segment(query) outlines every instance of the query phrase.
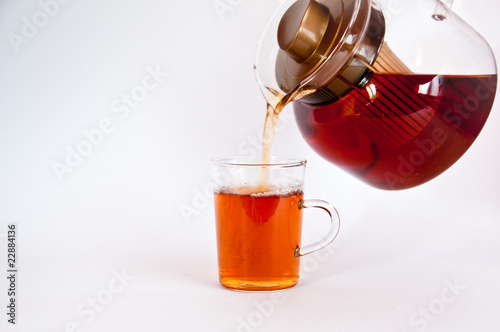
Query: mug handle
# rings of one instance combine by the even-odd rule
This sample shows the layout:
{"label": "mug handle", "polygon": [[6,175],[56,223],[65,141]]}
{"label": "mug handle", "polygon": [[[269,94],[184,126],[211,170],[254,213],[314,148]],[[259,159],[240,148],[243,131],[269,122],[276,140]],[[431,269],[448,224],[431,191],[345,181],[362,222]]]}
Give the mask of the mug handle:
{"label": "mug handle", "polygon": [[331,243],[336,237],[339,231],[340,225],[340,217],[337,211],[334,206],[327,202],[322,200],[312,199],[307,200],[300,200],[298,207],[299,209],[312,208],[318,208],[323,210],[327,212],[330,216],[331,226],[329,232],[322,239],[318,241],[303,247],[297,246],[294,253],[295,257],[303,256],[319,250],[325,247]]}

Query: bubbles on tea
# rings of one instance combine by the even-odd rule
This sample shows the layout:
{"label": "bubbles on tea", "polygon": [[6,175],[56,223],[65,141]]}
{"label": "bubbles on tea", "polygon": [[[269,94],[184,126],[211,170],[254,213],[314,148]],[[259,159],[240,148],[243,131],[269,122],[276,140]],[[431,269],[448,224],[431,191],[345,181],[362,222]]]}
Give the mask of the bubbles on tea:
{"label": "bubbles on tea", "polygon": [[299,195],[303,194],[303,183],[299,181],[294,182],[286,186],[277,186],[271,185],[263,187],[261,186],[246,186],[224,187],[219,188],[213,191],[216,194],[244,195],[248,195],[252,197],[274,197],[278,196],[281,197],[285,197],[295,195]]}
{"label": "bubbles on tea", "polygon": [[266,191],[262,191],[258,192],[250,193],[250,196],[255,197],[264,197],[279,196],[283,197],[295,195],[302,195],[303,193],[302,186],[293,186],[295,187],[279,188],[271,188]]}

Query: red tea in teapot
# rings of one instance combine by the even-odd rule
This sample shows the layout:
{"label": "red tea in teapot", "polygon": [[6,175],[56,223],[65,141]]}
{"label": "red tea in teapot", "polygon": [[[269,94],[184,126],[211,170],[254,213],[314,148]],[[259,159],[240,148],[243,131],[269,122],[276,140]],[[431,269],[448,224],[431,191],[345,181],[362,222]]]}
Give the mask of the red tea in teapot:
{"label": "red tea in teapot", "polygon": [[[297,125],[309,145],[324,158],[373,186],[382,189],[406,189],[425,183],[445,171],[463,155],[475,140],[487,119],[494,100],[497,84],[496,64],[491,49],[486,41],[439,0],[407,1],[396,15],[383,1],[345,0],[291,0],[284,2],[268,25],[259,43],[259,52],[254,65],[257,80],[268,103],[275,108],[269,107],[265,130],[272,133],[278,114],[285,105],[293,101]],[[264,161],[273,139],[273,134],[268,134],[264,147]]]}
{"label": "red tea in teapot", "polygon": [[355,89],[338,101],[322,107],[316,107],[300,102],[295,103],[295,116],[301,132],[311,147],[324,158],[338,165],[373,186],[383,189],[404,189],[427,182],[447,169],[465,153],[480,132],[489,114],[495,96],[497,76],[451,76],[431,75],[375,74],[369,83],[362,89]]}

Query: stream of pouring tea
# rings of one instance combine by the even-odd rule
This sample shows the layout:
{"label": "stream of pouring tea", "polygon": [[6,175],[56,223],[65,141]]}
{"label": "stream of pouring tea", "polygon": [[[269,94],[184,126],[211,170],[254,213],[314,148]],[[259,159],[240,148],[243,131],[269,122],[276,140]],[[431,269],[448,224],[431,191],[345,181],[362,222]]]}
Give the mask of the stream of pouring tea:
{"label": "stream of pouring tea", "polygon": [[271,150],[275,140],[277,123],[281,112],[286,105],[283,103],[284,97],[286,97],[275,91],[272,91],[274,100],[266,100],[267,104],[267,111],[264,124],[263,136],[262,155],[262,163],[265,164],[269,163],[270,161]]}
{"label": "stream of pouring tea", "polygon": [[[315,91],[311,89],[306,89],[301,86],[297,86],[297,87],[284,95],[277,91],[268,87],[263,87],[271,93],[264,96],[267,103],[267,111],[264,124],[262,154],[262,164],[269,164],[271,157],[271,151],[275,141],[277,124],[281,111],[290,103],[295,100],[297,100]],[[263,167],[260,179],[260,188],[268,188],[269,168]]]}

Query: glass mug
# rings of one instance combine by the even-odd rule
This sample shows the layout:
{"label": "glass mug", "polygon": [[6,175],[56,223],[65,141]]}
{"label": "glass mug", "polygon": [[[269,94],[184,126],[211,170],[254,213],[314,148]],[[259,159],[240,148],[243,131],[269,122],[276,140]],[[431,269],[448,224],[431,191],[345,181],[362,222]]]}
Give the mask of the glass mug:
{"label": "glass mug", "polygon": [[[212,160],[212,175],[214,183],[214,202],[216,225],[219,272],[219,282],[229,289],[250,291],[259,290],[275,290],[288,288],[298,284],[300,257],[324,248],[334,240],[339,230],[340,218],[334,206],[322,200],[303,200],[303,191],[306,160],[300,159],[271,157],[270,162],[265,164],[258,161],[235,157]],[[306,246],[301,246],[302,222],[302,212],[303,208],[320,208],[330,215],[331,226],[328,232],[321,240]]]}

